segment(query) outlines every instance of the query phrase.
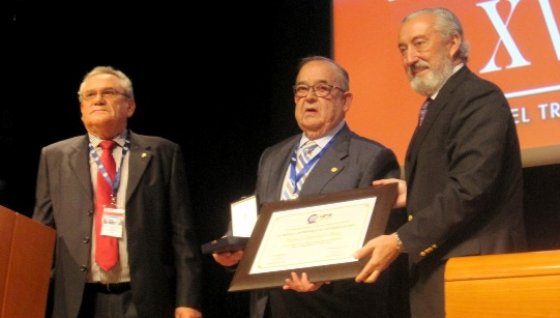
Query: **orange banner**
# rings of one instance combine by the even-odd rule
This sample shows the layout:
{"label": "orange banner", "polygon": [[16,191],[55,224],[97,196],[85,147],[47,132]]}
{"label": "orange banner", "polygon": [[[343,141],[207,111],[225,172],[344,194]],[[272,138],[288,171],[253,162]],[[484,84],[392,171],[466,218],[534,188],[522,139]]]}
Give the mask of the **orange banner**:
{"label": "orange banner", "polygon": [[560,0],[488,0],[482,1],[452,0],[333,0],[334,48],[335,60],[345,66],[350,74],[354,101],[347,118],[353,130],[362,135],[379,141],[395,151],[401,164],[418,116],[418,110],[424,98],[413,91],[408,84],[397,46],[398,32],[401,19],[409,12],[425,7],[445,7],[456,13],[463,25],[466,40],[470,43],[469,68],[480,76],[493,82],[501,87],[509,101],[518,130],[522,150],[556,147],[560,147],[560,32],[558,20],[560,16]]}

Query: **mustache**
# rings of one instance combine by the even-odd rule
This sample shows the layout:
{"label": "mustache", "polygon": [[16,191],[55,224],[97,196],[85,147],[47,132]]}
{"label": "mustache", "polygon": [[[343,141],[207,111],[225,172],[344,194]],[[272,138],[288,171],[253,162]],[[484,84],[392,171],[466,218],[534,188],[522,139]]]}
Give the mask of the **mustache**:
{"label": "mustache", "polygon": [[412,74],[416,72],[418,68],[430,68],[430,64],[427,62],[422,60],[420,60],[415,63],[415,64],[409,66],[409,72]]}

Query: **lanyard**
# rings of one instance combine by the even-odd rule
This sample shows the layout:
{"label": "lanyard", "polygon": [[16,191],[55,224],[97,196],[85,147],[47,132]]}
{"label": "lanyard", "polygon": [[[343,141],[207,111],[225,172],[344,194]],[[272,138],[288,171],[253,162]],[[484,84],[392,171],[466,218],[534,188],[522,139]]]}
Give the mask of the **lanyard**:
{"label": "lanyard", "polygon": [[294,148],[290,161],[290,181],[293,185],[294,193],[298,193],[298,183],[301,179],[314,165],[323,155],[333,143],[335,139],[336,135],[325,145],[325,147],[305,164],[300,171],[296,175],[297,153],[298,147]]}

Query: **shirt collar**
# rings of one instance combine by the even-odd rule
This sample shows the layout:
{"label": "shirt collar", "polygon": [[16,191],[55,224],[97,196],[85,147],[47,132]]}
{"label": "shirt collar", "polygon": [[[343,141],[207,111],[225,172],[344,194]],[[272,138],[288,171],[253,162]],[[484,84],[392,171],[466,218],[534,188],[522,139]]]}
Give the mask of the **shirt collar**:
{"label": "shirt collar", "polygon": [[[123,147],[125,143],[126,133],[126,131],[123,131],[122,133],[112,139],[118,146]],[[100,143],[103,139],[90,133],[88,133],[88,137],[90,142],[94,148],[98,147]]]}

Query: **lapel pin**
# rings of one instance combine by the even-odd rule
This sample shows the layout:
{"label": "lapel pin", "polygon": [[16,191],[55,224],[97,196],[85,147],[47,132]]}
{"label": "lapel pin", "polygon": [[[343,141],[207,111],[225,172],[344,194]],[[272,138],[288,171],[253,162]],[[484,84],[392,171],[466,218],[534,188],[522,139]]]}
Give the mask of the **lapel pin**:
{"label": "lapel pin", "polygon": [[333,167],[329,170],[333,173],[335,173],[339,170],[338,169],[337,167]]}
{"label": "lapel pin", "polygon": [[147,153],[145,152],[144,151],[141,155],[141,158],[146,158],[147,157]]}

